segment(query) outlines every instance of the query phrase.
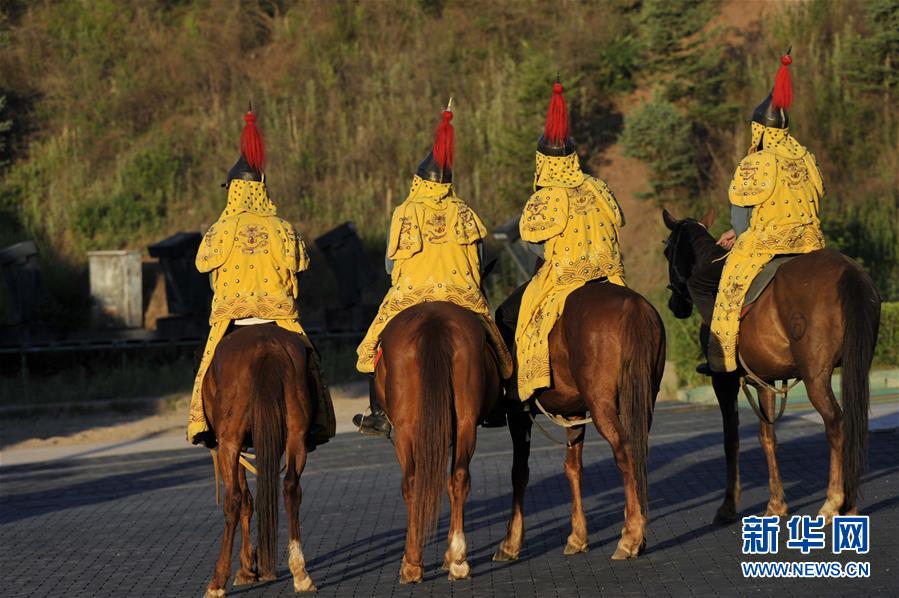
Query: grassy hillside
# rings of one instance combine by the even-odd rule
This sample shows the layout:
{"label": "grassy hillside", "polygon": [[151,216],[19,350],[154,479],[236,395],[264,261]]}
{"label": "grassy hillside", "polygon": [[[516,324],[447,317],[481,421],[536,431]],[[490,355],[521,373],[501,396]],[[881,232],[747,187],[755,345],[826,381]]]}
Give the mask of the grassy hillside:
{"label": "grassy hillside", "polygon": [[[899,43],[899,0],[814,0],[767,11],[759,18],[712,0],[507,1],[443,0],[345,2],[252,0],[66,0],[57,2],[4,0],[0,10],[0,246],[29,237],[38,240],[62,315],[83,304],[85,249],[139,247],[176,231],[202,228],[216,219],[225,198],[219,185],[236,157],[243,112],[251,99],[268,146],[270,189],[282,212],[306,235],[315,235],[344,220],[354,220],[372,247],[382,242],[388,211],[405,196],[412,172],[427,149],[447,96],[455,96],[459,191],[492,226],[514,215],[530,192],[534,143],[541,129],[551,81],[558,72],[566,86],[576,141],[584,160],[602,175],[611,155],[636,157],[646,165],[645,196],[629,204],[629,220],[654,219],[662,203],[686,215],[714,204],[726,211],[724,188],[748,141],[747,116],[770,87],[781,53],[792,43],[797,100],[791,118],[795,135],[819,157],[829,190],[823,213],[829,241],[862,260],[887,298],[899,296],[899,156],[895,110]],[[625,238],[625,256],[641,291],[655,296],[665,283],[655,269],[658,239]],[[736,26],[721,15],[740,16]]]}

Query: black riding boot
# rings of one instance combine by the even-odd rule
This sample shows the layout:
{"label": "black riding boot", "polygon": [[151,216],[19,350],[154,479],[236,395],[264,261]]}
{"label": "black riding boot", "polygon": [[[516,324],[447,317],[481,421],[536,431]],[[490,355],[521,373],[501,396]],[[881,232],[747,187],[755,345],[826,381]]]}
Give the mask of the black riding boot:
{"label": "black riding boot", "polygon": [[392,426],[377,400],[375,393],[374,376],[369,377],[370,411],[369,415],[361,414],[355,414],[352,420],[362,434],[389,437],[392,430]]}
{"label": "black riding boot", "polygon": [[709,326],[708,326],[703,323],[700,327],[700,344],[707,362],[698,364],[695,371],[701,375],[712,376],[713,373],[708,362],[708,356],[710,337],[711,335]]}
{"label": "black riding boot", "polygon": [[501,428],[506,426],[506,412],[501,400],[499,400],[491,412],[489,413],[481,420],[480,425],[485,428]]}

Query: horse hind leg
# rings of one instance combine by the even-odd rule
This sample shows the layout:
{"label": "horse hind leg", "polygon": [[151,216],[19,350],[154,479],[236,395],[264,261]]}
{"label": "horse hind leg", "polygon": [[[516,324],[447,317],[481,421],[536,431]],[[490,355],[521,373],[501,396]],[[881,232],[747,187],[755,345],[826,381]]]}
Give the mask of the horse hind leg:
{"label": "horse hind leg", "polygon": [[818,514],[824,516],[827,524],[831,523],[833,517],[840,514],[840,510],[844,504],[843,465],[843,438],[842,415],[829,382],[830,374],[826,376],[807,381],[806,387],[809,398],[813,405],[822,417],[830,449],[829,481],[826,499]]}
{"label": "horse hind leg", "polygon": [[[785,500],[783,487],[776,456],[777,442],[774,425],[760,421],[759,440],[766,457],[769,471],[769,486],[770,496],[766,511],[767,516],[777,515],[782,517],[787,515],[788,511],[787,504]],[[769,420],[775,418],[775,393],[769,389],[760,388],[758,393],[760,409],[766,414]]]}
{"label": "horse hind leg", "polygon": [[286,456],[286,465],[283,486],[284,505],[287,513],[289,538],[288,547],[288,560],[295,592],[309,592],[316,591],[316,587],[306,568],[306,562],[302,547],[299,512],[302,500],[302,489],[300,483],[300,478],[307,462],[307,451],[305,443],[305,437],[311,416],[308,411],[303,409],[303,404],[309,404],[306,396],[300,395],[287,403],[288,427],[287,444],[285,448]]}
{"label": "horse hind leg", "polygon": [[407,528],[404,554],[401,562],[399,584],[420,583],[423,579],[422,547],[423,541],[418,530],[413,525],[415,507],[413,493],[415,470],[415,465],[412,456],[412,446],[414,441],[407,432],[406,426],[396,426],[394,435],[396,455],[403,472],[402,487],[402,493],[407,509]]}
{"label": "horse hind leg", "polygon": [[241,533],[240,569],[235,577],[234,586],[250,585],[257,582],[258,576],[256,571],[255,552],[252,545],[251,532],[251,520],[253,513],[253,497],[247,482],[245,467],[239,467],[238,476],[241,494],[241,509],[240,513]]}
{"label": "horse hind leg", "polygon": [[588,536],[586,519],[583,509],[581,491],[583,442],[585,433],[584,425],[566,429],[568,445],[565,463],[565,473],[570,485],[572,494],[571,531],[564,551],[564,555],[572,555],[588,551]]}
{"label": "horse hind leg", "polygon": [[508,420],[508,425],[513,444],[513,463],[511,476],[513,489],[513,497],[512,512],[507,527],[507,533],[493,556],[493,560],[499,562],[513,561],[518,559],[524,541],[523,506],[525,492],[529,477],[529,457],[532,422],[528,414],[524,412],[523,407],[516,404],[509,407]]}
{"label": "horse hind leg", "polygon": [[457,423],[455,450],[451,472],[448,482],[448,491],[450,502],[451,517],[448,535],[448,546],[445,554],[443,568],[448,571],[448,580],[467,579],[470,575],[470,567],[467,561],[467,546],[464,531],[464,504],[470,492],[471,478],[469,469],[476,442],[476,421],[472,419],[467,421],[461,420]]}
{"label": "horse hind leg", "polygon": [[224,492],[223,509],[225,523],[219,557],[217,561],[213,577],[205,593],[206,598],[219,598],[225,596],[225,587],[230,576],[234,537],[241,509],[242,495],[238,478],[238,470],[240,466],[238,462],[239,448],[236,443],[222,443],[219,448],[219,460],[223,480]]}
{"label": "horse hind leg", "polygon": [[624,523],[620,540],[612,557],[613,560],[623,560],[637,557],[646,548],[645,533],[646,519],[642,509],[637,484],[636,474],[630,444],[616,410],[615,394],[606,400],[591,402],[591,410],[596,428],[609,444],[622,475],[625,497]]}

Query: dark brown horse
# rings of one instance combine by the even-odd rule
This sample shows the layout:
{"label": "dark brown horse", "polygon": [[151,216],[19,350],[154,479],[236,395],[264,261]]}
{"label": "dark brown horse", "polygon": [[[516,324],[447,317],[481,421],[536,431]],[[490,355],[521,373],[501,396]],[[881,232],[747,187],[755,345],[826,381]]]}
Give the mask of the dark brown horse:
{"label": "dark brown horse", "polygon": [[[396,455],[403,471],[402,492],[408,511],[406,543],[400,573],[400,583],[420,582],[423,576],[422,549],[438,521],[443,489],[447,487],[451,509],[451,519],[443,567],[451,580],[468,578],[470,572],[464,530],[464,503],[470,491],[469,465],[475,449],[477,424],[494,406],[501,390],[497,358],[478,315],[449,302],[428,302],[405,309],[388,324],[381,336],[383,352],[375,371],[375,387],[381,404],[393,424]],[[451,471],[447,479],[447,463]]]}
{"label": "dark brown horse", "polygon": [[[772,281],[740,323],[738,350],[747,367],[769,384],[778,379],[800,378],[804,382],[810,402],[822,416],[830,449],[829,481],[826,500],[819,512],[829,523],[834,515],[856,512],[860,477],[866,464],[869,402],[868,379],[879,327],[880,297],[872,281],[856,262],[836,251],[825,249],[802,255],[782,265]],[[671,295],[669,306],[677,318],[687,318],[693,310],[690,279],[726,254],[707,230],[715,218],[712,210],[700,222],[692,219],[678,220],[665,211],[664,220],[671,233],[666,243]],[[727,476],[726,495],[714,518],[717,523],[731,522],[737,518],[740,489],[738,461],[739,444],[737,399],[740,373],[712,375],[712,382],[723,417]],[[770,496],[767,515],[787,515],[787,506],[777,463],[774,424],[761,421],[759,438],[768,462]],[[758,385],[759,407],[771,423],[775,419],[775,392]],[[842,407],[832,393],[831,378],[834,368],[842,366],[841,391]],[[711,313],[701,315],[708,324]]]}
{"label": "dark brown horse", "polygon": [[[314,404],[307,386],[306,348],[299,335],[272,324],[239,327],[221,341],[203,384],[203,398],[208,420],[218,442],[218,464],[224,484],[224,505],[225,525],[220,554],[206,594],[207,598],[223,596],[231,571],[233,541],[238,518],[241,524],[242,538],[239,569],[234,586],[275,579],[277,575],[278,501],[278,485],[281,455],[286,452],[286,467],[283,489],[289,532],[289,565],[293,578],[295,591],[314,591],[315,587],[305,568],[305,559],[301,548],[299,514],[301,491],[299,480],[307,459],[306,437],[314,417]],[[239,464],[240,451],[251,444],[255,447],[257,472],[257,532],[258,550],[253,549],[250,536],[250,521],[253,514],[253,498],[248,486],[245,468]]]}
{"label": "dark brown horse", "polygon": [[[570,418],[581,418],[589,411],[596,429],[609,443],[622,476],[625,490],[625,524],[613,560],[637,557],[644,547],[647,506],[647,473],[648,437],[655,401],[663,374],[665,358],[665,332],[658,313],[644,298],[632,290],[609,283],[590,283],[568,295],[562,316],[549,334],[550,361],[553,377],[553,387],[537,393],[535,397],[548,412]],[[492,558],[497,561],[517,560],[524,541],[523,502],[529,475],[528,461],[530,446],[531,418],[522,409],[517,397],[510,397],[507,407],[514,450],[512,475],[513,489],[513,508],[506,535]],[[568,555],[588,551],[587,524],[581,500],[582,453],[585,428],[581,425],[569,428],[565,472],[572,490],[571,530],[564,553]]]}

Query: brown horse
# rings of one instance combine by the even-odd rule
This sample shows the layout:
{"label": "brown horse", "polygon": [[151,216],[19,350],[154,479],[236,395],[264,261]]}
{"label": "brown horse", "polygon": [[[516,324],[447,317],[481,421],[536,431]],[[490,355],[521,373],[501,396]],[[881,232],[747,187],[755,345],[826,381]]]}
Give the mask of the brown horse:
{"label": "brown horse", "polygon": [[[829,523],[835,514],[856,512],[860,480],[867,458],[868,408],[868,376],[879,329],[880,297],[870,278],[856,262],[836,251],[825,249],[799,256],[781,266],[772,281],[740,323],[739,352],[746,366],[768,384],[778,379],[800,378],[805,384],[809,400],[822,417],[830,449],[829,481],[826,500],[819,512]],[[677,220],[666,211],[662,215],[671,232],[664,251],[668,260],[671,295],[669,306],[676,317],[687,318],[693,310],[694,300],[691,282],[695,274],[718,263],[726,253],[706,230],[714,220],[714,210],[701,220]],[[740,488],[738,461],[739,444],[737,399],[740,373],[712,375],[712,382],[723,417],[727,476],[725,499],[715,515],[716,523],[732,522],[737,519]],[[757,384],[760,409],[768,421],[760,421],[759,439],[768,461],[770,496],[766,514],[783,516],[788,513],[776,457],[775,419],[775,392]],[[835,368],[842,365],[841,406],[832,393],[831,377]],[[712,313],[701,313],[704,322],[709,323]]]}
{"label": "brown horse", "polygon": [[[648,437],[655,401],[663,375],[665,356],[665,333],[660,317],[652,305],[636,292],[614,284],[597,282],[585,285],[568,296],[562,316],[549,334],[550,361],[553,375],[553,386],[533,396],[548,412],[568,418],[581,418],[589,411],[596,429],[609,443],[622,476],[625,490],[625,524],[613,560],[637,557],[644,547],[647,506],[647,473]],[[513,508],[506,535],[492,558],[496,561],[517,560],[524,541],[523,502],[529,475],[528,461],[530,446],[531,420],[516,397],[510,395],[506,404],[514,450],[512,474],[513,490]],[[565,472],[572,490],[571,530],[564,553],[569,555],[588,551],[587,524],[581,500],[582,453],[585,428],[581,425],[569,428]]]}
{"label": "brown horse", "polygon": [[[241,524],[242,538],[239,569],[234,586],[275,579],[277,575],[278,499],[277,487],[282,453],[286,452],[286,468],[283,489],[289,532],[289,565],[293,578],[295,591],[314,591],[315,587],[305,568],[305,559],[301,547],[299,517],[301,494],[299,479],[307,460],[306,437],[314,417],[315,404],[307,387],[306,348],[299,335],[272,324],[239,327],[221,341],[203,383],[203,398],[208,420],[218,442],[218,461],[223,481],[225,526],[220,553],[213,576],[206,593],[207,598],[223,596],[231,571],[233,541],[238,518]],[[251,445],[255,447],[257,471],[257,531],[258,551],[253,550],[250,535],[250,522],[253,512],[253,499],[247,482],[245,469],[239,463],[241,449]]]}
{"label": "brown horse", "polygon": [[[443,567],[451,580],[468,578],[470,572],[464,530],[464,503],[470,491],[469,465],[475,449],[477,423],[494,407],[500,391],[500,377],[496,355],[488,340],[485,328],[475,313],[449,302],[428,302],[405,309],[388,324],[381,336],[383,352],[375,371],[375,387],[379,401],[393,424],[396,455],[403,471],[402,493],[408,512],[406,543],[400,573],[400,583],[420,582],[423,577],[422,548],[436,525],[440,511],[442,490],[446,484],[450,500],[451,519]],[[451,459],[448,481],[447,464]]]}

